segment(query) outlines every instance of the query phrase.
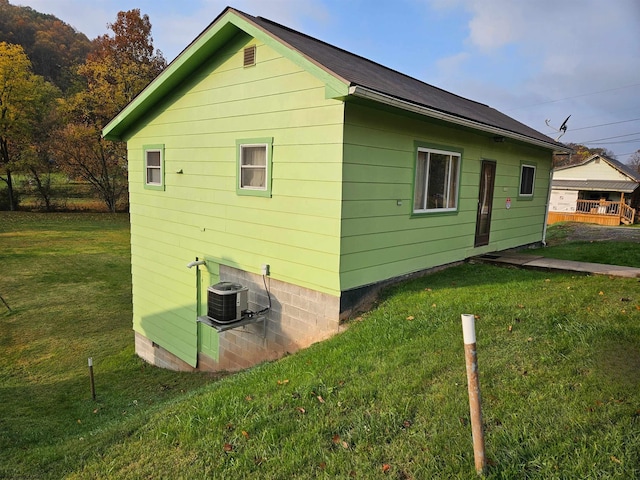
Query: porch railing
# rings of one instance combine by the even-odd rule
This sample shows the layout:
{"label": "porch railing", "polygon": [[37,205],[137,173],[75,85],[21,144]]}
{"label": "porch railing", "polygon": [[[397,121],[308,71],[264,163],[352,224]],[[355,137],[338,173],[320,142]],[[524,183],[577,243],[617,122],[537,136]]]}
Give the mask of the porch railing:
{"label": "porch railing", "polygon": [[635,209],[623,203],[621,207],[621,222],[629,224],[633,224],[635,220]]}
{"label": "porch railing", "polygon": [[620,218],[622,223],[634,223],[635,210],[622,202],[616,202],[600,200],[577,200],[576,211],[578,213],[584,213],[597,215],[616,216]]}

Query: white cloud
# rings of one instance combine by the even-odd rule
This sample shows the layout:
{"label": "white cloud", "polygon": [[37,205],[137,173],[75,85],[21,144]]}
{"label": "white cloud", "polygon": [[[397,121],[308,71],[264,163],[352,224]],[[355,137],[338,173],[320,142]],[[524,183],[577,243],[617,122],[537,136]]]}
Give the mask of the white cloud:
{"label": "white cloud", "polygon": [[464,67],[466,62],[470,59],[470,54],[467,52],[460,52],[460,53],[439,59],[436,63],[437,68],[440,73],[440,75],[448,77],[453,77],[459,74]]}

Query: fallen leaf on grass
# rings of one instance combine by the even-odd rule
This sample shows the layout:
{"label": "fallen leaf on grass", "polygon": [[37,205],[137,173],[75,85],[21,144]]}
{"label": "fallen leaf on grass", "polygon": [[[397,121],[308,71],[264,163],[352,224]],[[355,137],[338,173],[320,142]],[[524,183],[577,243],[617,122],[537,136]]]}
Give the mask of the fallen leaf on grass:
{"label": "fallen leaf on grass", "polygon": [[428,291],[429,291],[429,292],[433,290],[430,288],[426,288],[423,290]]}
{"label": "fallen leaf on grass", "polygon": [[243,436],[248,440],[250,436],[249,433],[243,430],[242,433]]}
{"label": "fallen leaf on grass", "polygon": [[387,473],[390,469],[391,467],[390,465],[385,463],[385,464],[382,465],[382,469],[383,473]]}
{"label": "fallen leaf on grass", "polygon": [[603,296],[604,294],[603,290],[602,292],[601,290],[599,293],[600,296]]}
{"label": "fallen leaf on grass", "polygon": [[287,379],[283,380],[278,380],[277,383],[279,385],[284,385],[289,383],[289,380]]}
{"label": "fallen leaf on grass", "polygon": [[322,396],[318,395],[317,398],[319,402],[324,404],[325,402],[325,401]]}
{"label": "fallen leaf on grass", "polygon": [[345,449],[349,449],[349,446],[347,442],[342,440],[339,434],[335,434],[332,438],[332,442],[336,445],[340,445],[341,446]]}
{"label": "fallen leaf on grass", "polygon": [[508,328],[508,332],[512,332],[513,328],[512,325],[509,325]]}
{"label": "fallen leaf on grass", "polygon": [[296,407],[296,409],[299,413],[304,414],[306,413],[306,410],[302,407]]}
{"label": "fallen leaf on grass", "polygon": [[252,397],[248,395],[248,396],[245,397],[245,400],[249,402],[253,400],[253,398]]}
{"label": "fallen leaf on grass", "polygon": [[620,464],[622,463],[617,457],[613,456],[611,456],[611,461],[616,462],[616,463]]}
{"label": "fallen leaf on grass", "polygon": [[413,316],[409,316],[405,319],[410,321],[414,320],[415,317]]}
{"label": "fallen leaf on grass", "polygon": [[225,452],[229,452],[233,451],[233,446],[231,444],[227,443],[225,443],[223,447],[223,449]]}

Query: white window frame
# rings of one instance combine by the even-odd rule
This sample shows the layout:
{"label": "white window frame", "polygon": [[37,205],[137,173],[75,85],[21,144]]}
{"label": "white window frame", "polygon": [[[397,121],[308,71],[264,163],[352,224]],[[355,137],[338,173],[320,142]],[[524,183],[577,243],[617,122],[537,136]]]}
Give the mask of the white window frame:
{"label": "white window frame", "polygon": [[[251,195],[256,196],[271,197],[272,173],[272,161],[273,137],[260,138],[236,140],[237,152],[237,172],[236,191],[238,195]],[[257,148],[255,147],[263,148],[265,156],[265,165],[246,165],[244,151],[248,148]],[[243,173],[248,170],[260,170],[264,171],[264,179],[262,185],[258,186],[243,185]]]}
{"label": "white window frame", "polygon": [[[533,164],[523,163],[520,169],[520,178],[518,194],[519,197],[527,198],[531,198],[534,196],[535,188],[535,179],[537,171],[537,166]],[[531,189],[530,193],[523,193],[523,183],[525,179],[525,169],[532,169],[531,183],[530,188]]]}
{"label": "white window frame", "polygon": [[[265,191],[267,190],[268,166],[268,144],[264,143],[257,144],[240,144],[239,179],[239,188],[246,190],[258,190]],[[265,165],[252,165],[244,163],[244,153],[247,148],[258,148],[258,147],[264,150]],[[247,170],[264,170],[264,175],[263,184],[260,186],[251,186],[243,184],[243,173]]]}
{"label": "white window frame", "polygon": [[[164,164],[164,145],[145,145],[143,149],[144,167],[143,171],[144,177],[144,186],[146,189],[159,190],[164,190],[165,185],[164,180],[165,171]],[[149,153],[157,153],[159,156],[159,165],[149,165]],[[159,182],[151,181],[149,175],[150,171],[155,171],[159,172]]]}
{"label": "white window frame", "polygon": [[[415,166],[414,187],[413,214],[430,213],[455,212],[458,208],[458,197],[460,185],[461,153],[458,152],[422,147],[418,147],[416,153]],[[443,204],[451,205],[452,201],[454,206],[431,208],[428,207],[428,189],[432,154],[445,155],[449,157],[445,183],[446,189],[444,193]],[[419,168],[420,154],[422,153],[427,155],[425,167],[423,171]],[[421,197],[422,201],[420,205],[415,205]],[[422,172],[422,178],[419,178]]]}

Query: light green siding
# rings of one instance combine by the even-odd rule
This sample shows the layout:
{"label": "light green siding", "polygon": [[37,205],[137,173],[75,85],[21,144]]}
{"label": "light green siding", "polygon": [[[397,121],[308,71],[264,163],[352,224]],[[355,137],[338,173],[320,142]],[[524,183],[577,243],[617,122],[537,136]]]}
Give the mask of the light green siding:
{"label": "light green siding", "polygon": [[[464,259],[474,255],[540,241],[542,237],[551,158],[551,152],[509,140],[503,143],[494,143],[493,136],[435,121],[354,103],[347,103],[345,116],[341,258],[341,288],[345,290],[416,271]],[[412,215],[414,171],[416,142],[462,152],[458,211]],[[474,249],[474,243],[481,163],[483,159],[496,161],[497,167],[489,245]],[[518,198],[521,162],[534,162],[537,166],[534,197],[523,201]],[[506,198],[511,198],[511,209],[505,209]]]}
{"label": "light green siding", "polygon": [[[206,63],[195,74],[128,134],[133,288],[134,292],[134,329],[194,366],[198,349],[215,358],[218,337],[210,329],[196,325],[195,269],[187,269],[186,264],[197,256],[209,262],[202,270],[202,285],[217,281],[218,262],[258,274],[262,264],[269,264],[272,278],[336,295],[340,293],[339,272],[343,102],[325,98],[325,84],[268,46],[242,34],[235,38]],[[271,198],[237,195],[236,141],[241,138],[273,138]],[[143,145],[164,144],[164,192],[145,189],[143,185]],[[243,46],[257,44],[257,66],[242,68]]]}

